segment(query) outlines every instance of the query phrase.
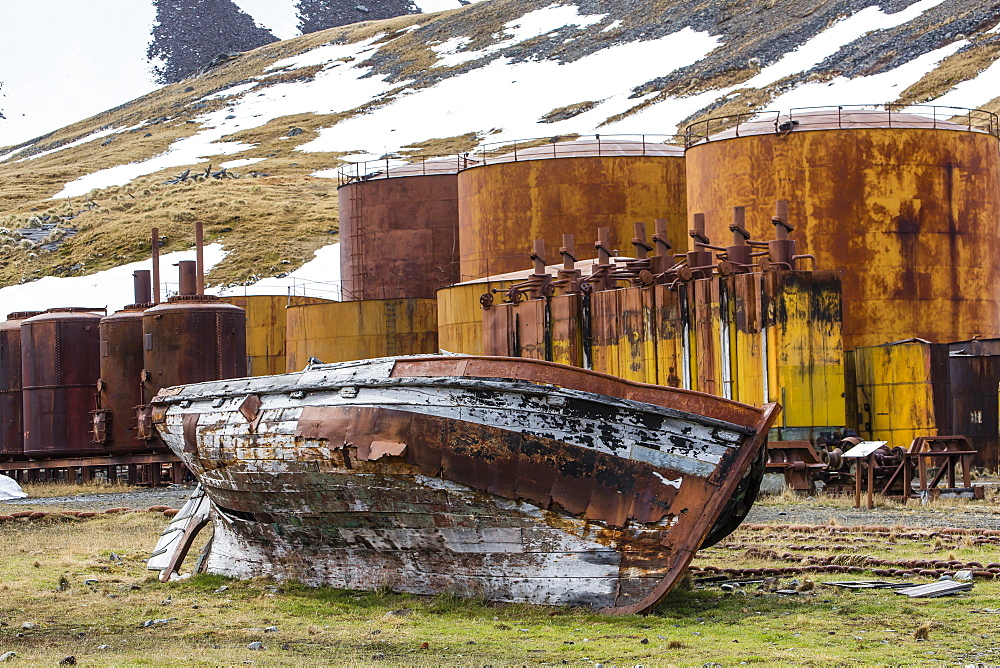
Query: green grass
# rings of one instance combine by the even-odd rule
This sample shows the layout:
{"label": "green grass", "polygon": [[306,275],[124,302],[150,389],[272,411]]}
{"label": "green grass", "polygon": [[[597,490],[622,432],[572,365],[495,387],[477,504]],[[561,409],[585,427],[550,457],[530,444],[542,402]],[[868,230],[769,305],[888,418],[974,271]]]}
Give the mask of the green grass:
{"label": "green grass", "polygon": [[[71,654],[83,665],[237,665],[247,661],[271,666],[342,663],[402,665],[476,665],[603,664],[607,666],[784,663],[800,665],[994,663],[1000,616],[983,610],[999,608],[1000,583],[983,580],[969,594],[941,599],[906,599],[886,591],[857,593],[821,586],[822,581],[873,577],[871,573],[799,575],[816,581],[814,590],[791,597],[749,587],[732,595],[713,585],[675,589],[656,612],[648,616],[603,617],[581,609],[492,603],[449,596],[423,597],[381,591],[358,592],[258,579],[240,582],[209,574],[170,584],[159,584],[143,563],[166,521],[160,513],[135,513],[82,520],[55,518],[0,523],[0,652],[15,651],[26,665],[49,665]],[[881,558],[956,558],[987,562],[996,559],[997,546],[973,546],[967,536],[950,536],[939,544],[932,538],[867,537],[849,533],[839,543],[828,536],[811,537],[776,526],[773,530],[741,529],[723,543],[696,555],[698,565],[753,567],[789,565],[809,555],[874,556]],[[930,640],[917,640],[913,633],[923,624],[930,624]],[[176,618],[161,626],[142,628],[146,620]],[[787,550],[787,545],[812,544],[809,552]],[[265,643],[263,652],[246,649],[255,640]],[[123,557],[121,563],[108,558],[112,550]],[[25,621],[39,625],[34,630],[20,628]],[[770,549],[779,557],[761,557]],[[60,591],[60,577],[70,585]]]}

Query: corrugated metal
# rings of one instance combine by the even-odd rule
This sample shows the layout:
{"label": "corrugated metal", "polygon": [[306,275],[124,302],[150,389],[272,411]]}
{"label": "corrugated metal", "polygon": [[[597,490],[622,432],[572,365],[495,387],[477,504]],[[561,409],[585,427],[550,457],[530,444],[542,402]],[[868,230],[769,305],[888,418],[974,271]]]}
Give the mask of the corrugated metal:
{"label": "corrugated metal", "polygon": [[948,371],[947,346],[943,344],[933,344],[920,340],[910,340],[879,346],[860,348],[846,353],[850,361],[849,404],[849,424],[868,440],[885,440],[892,447],[908,447],[916,436],[946,435],[951,433],[949,399],[951,391]]}
{"label": "corrugated metal", "polygon": [[286,373],[286,310],[288,306],[311,304],[332,303],[331,300],[304,296],[262,295],[220,297],[221,301],[240,307],[246,312],[246,337],[247,371],[249,376],[259,376]]}
{"label": "corrugated metal", "polygon": [[522,269],[525,255],[531,248],[534,239],[544,239],[547,248],[559,249],[563,234],[575,235],[579,260],[594,258],[596,253],[590,243],[598,227],[611,227],[611,244],[618,249],[628,249],[636,220],[650,222],[657,218],[668,219],[668,239],[675,250],[687,249],[686,223],[685,158],[672,156],[594,156],[508,162],[472,167],[458,175],[461,275],[462,281]]}
{"label": "corrugated metal", "polygon": [[433,353],[438,352],[437,323],[437,302],[433,299],[393,299],[340,302],[291,306],[287,309],[286,350],[288,372],[301,371],[311,356],[328,363],[408,354]]}
{"label": "corrugated metal", "polygon": [[28,455],[73,455],[100,452],[103,446],[91,442],[92,415],[100,370],[100,352],[99,323],[104,314],[87,309],[50,309],[43,314],[24,320],[21,325],[21,356],[23,389],[24,453]]}
{"label": "corrugated metal", "polygon": [[705,213],[709,238],[716,242],[727,239],[733,206],[745,206],[747,228],[756,239],[771,238],[774,201],[787,198],[799,247],[816,256],[819,268],[843,272],[844,344],[849,349],[914,337],[940,342],[1000,334],[1000,233],[995,222],[1000,218],[1000,156],[996,137],[984,133],[949,130],[871,127],[763,134],[699,143],[687,151],[689,210]]}
{"label": "corrugated metal", "polygon": [[41,314],[35,311],[10,313],[4,322],[0,322],[0,455],[18,455],[23,453],[23,415],[22,392],[21,343],[20,325],[23,320]]}
{"label": "corrugated metal", "polygon": [[998,437],[1000,433],[998,394],[1000,387],[1000,355],[953,355],[948,358],[951,396],[951,432],[968,437],[977,453],[973,464],[996,470],[1000,461],[998,449]]}
{"label": "corrugated metal", "polygon": [[458,282],[458,229],[457,176],[453,174],[374,179],[342,185],[338,190],[340,219],[341,267],[345,300],[412,298],[433,298],[436,289]]}

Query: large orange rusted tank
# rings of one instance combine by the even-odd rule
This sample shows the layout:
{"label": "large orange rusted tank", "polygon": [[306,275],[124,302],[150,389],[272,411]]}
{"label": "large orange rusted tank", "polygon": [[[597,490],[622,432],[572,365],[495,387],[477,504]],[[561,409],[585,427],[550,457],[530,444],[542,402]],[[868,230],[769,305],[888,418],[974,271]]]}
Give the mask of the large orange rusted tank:
{"label": "large orange rusted tank", "polygon": [[436,289],[458,281],[458,212],[457,171],[468,162],[460,156],[389,168],[363,178],[341,176],[343,184],[338,188],[341,250],[341,267],[344,300],[419,298],[433,298]]}
{"label": "large orange rusted tank", "polygon": [[769,117],[712,135],[709,121],[688,128],[687,178],[689,211],[705,213],[707,234],[715,244],[728,238],[733,206],[745,206],[747,228],[757,240],[770,238],[775,200],[787,200],[800,251],[814,254],[819,268],[842,271],[845,350],[915,337],[937,342],[1000,335],[1000,186],[1000,157],[995,114],[933,108],[916,113],[837,107]]}
{"label": "large orange rusted tank", "polygon": [[687,249],[685,174],[685,161],[681,148],[665,142],[673,137],[635,136],[627,140],[619,137],[590,138],[531,147],[495,156],[483,153],[476,156],[482,163],[464,170],[458,174],[461,276],[463,281],[519,270],[535,239],[543,239],[548,249],[559,249],[563,233],[575,235],[578,259],[590,259],[598,256],[592,242],[599,227],[611,228],[610,244],[626,253],[630,250],[635,223],[666,219],[669,244],[679,252]]}

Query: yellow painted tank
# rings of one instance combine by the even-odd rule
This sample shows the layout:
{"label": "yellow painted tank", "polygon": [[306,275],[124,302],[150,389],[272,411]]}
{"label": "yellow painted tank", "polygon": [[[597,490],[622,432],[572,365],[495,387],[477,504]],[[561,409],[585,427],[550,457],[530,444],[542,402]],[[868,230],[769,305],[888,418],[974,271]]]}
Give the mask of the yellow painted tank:
{"label": "yellow painted tank", "polygon": [[948,360],[949,350],[947,344],[932,344],[924,340],[910,339],[883,345],[859,348],[847,353],[848,371],[848,395],[849,423],[864,439],[888,441],[890,446],[908,448],[915,436],[950,435],[951,410],[949,393]]}
{"label": "yellow painted tank", "polygon": [[247,296],[221,296],[221,301],[243,308],[246,313],[247,371],[250,376],[257,376],[286,373],[286,307],[309,304],[333,303],[329,300],[305,296],[261,295],[249,295]]}
{"label": "yellow painted tank", "polygon": [[939,342],[1000,335],[1000,186],[1000,155],[995,114],[936,108],[918,113],[837,107],[779,115],[714,134],[712,120],[690,126],[687,138],[687,179],[689,211],[705,213],[707,235],[716,243],[728,239],[733,206],[745,206],[747,228],[756,239],[772,239],[771,219],[776,200],[787,200],[800,251],[816,255],[818,268],[843,272],[844,346],[849,349],[913,337]]}
{"label": "yellow painted tank", "polygon": [[687,249],[684,151],[666,141],[673,137],[629,137],[603,137],[548,144],[495,156],[486,152],[476,157],[481,163],[458,174],[458,196],[461,281],[518,270],[524,266],[524,259],[535,239],[543,239],[548,249],[559,249],[563,234],[574,234],[580,260],[597,257],[592,244],[598,227],[610,227],[612,247],[628,252],[636,221],[652,225],[655,218],[667,219],[667,240],[677,252]]}
{"label": "yellow painted tank", "polygon": [[437,302],[433,299],[389,299],[295,305],[286,309],[286,340],[287,372],[298,371],[305,367],[311,356],[328,363],[397,355],[434,353],[438,352],[437,323]]}

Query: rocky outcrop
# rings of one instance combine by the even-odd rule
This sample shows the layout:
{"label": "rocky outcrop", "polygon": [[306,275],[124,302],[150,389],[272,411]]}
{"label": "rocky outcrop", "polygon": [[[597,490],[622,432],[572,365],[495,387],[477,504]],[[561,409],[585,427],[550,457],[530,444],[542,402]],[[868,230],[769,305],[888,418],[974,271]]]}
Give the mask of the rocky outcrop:
{"label": "rocky outcrop", "polygon": [[159,83],[174,83],[199,72],[220,55],[249,50],[278,40],[271,32],[256,25],[254,19],[229,0],[155,0],[157,22],[152,31],[152,41],[147,51],[148,59],[158,63],[152,68]]}
{"label": "rocky outcrop", "polygon": [[411,0],[298,0],[299,28],[302,33],[310,33],[337,26],[371,20],[391,18],[405,14],[418,13],[418,9]]}

